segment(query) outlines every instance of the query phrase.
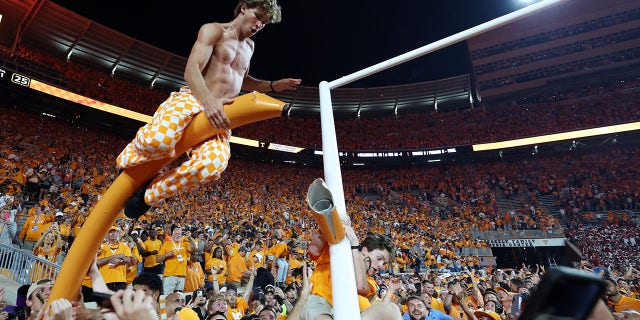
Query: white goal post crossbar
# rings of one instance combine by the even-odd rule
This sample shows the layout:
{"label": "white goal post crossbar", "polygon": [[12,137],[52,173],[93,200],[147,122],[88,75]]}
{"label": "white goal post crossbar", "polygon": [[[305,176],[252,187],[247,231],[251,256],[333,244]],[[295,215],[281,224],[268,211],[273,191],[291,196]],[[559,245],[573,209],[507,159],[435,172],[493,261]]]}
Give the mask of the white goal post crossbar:
{"label": "white goal post crossbar", "polygon": [[[323,165],[325,181],[334,197],[334,204],[340,216],[348,219],[344,197],[344,193],[338,152],[330,90],[337,88],[392,67],[489,31],[544,10],[567,0],[543,0],[518,10],[432,43],[340,78],[330,82],[322,81],[319,86],[322,139]],[[333,311],[335,320],[357,320],[361,319],[358,305],[357,290],[353,268],[353,259],[349,241],[346,237],[340,243],[330,246],[331,274]]]}

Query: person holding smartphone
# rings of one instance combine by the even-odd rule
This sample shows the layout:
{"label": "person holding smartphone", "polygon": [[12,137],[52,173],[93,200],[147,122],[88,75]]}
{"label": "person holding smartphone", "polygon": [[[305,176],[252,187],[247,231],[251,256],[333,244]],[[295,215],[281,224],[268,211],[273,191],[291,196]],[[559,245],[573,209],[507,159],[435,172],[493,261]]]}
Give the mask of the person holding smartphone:
{"label": "person holding smartphone", "polygon": [[205,320],[207,313],[206,302],[207,304],[207,299],[203,290],[202,289],[198,289],[193,292],[191,305],[192,305],[191,309],[195,311],[198,316],[200,320]]}

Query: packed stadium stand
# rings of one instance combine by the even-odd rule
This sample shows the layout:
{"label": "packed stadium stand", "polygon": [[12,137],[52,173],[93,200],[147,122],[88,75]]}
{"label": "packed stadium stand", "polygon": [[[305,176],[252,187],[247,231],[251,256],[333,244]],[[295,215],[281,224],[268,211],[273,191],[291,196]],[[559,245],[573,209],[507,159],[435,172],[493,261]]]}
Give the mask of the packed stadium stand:
{"label": "packed stadium stand", "polygon": [[[386,270],[375,277],[379,285],[392,286],[392,275],[400,275],[403,300],[435,282],[441,300],[458,279],[473,288],[480,284],[519,294],[518,288],[508,288],[512,278],[538,283],[540,272],[557,265],[569,265],[618,280],[623,296],[638,297],[639,291],[640,191],[640,76],[640,7],[636,1],[617,0],[604,2],[596,0],[564,3],[560,8],[571,15],[534,16],[468,41],[474,73],[426,83],[390,87],[336,90],[336,134],[341,155],[346,207],[356,234],[363,239],[372,232],[392,237],[396,250]],[[5,224],[0,231],[0,278],[24,286],[55,275],[88,213],[118,174],[115,159],[143,121],[95,107],[95,100],[150,116],[170,91],[184,85],[182,70],[185,60],[97,24],[48,1],[0,1],[8,10],[2,22],[17,32],[1,34],[0,79],[0,206]],[[315,235],[316,226],[305,199],[310,182],[322,176],[320,127],[316,88],[302,87],[296,92],[275,95],[294,104],[290,115],[238,128],[232,135],[261,142],[274,148],[254,147],[233,143],[230,165],[216,184],[165,201],[137,221],[119,218],[116,227],[132,250],[141,234],[160,233],[168,240],[174,226],[181,226],[198,249],[194,262],[205,264],[218,246],[226,262],[244,247],[252,252],[246,264],[268,265],[266,249],[286,240],[296,244],[290,265],[310,260],[304,250]],[[36,81],[82,96],[65,99],[31,89],[27,81]],[[478,150],[481,145],[514,141],[531,138],[533,142]],[[19,257],[25,261],[18,269],[6,257]],[[4,292],[6,300],[17,301],[18,291]],[[287,284],[304,282],[295,273]],[[202,279],[191,291],[210,285]],[[15,222],[14,234],[9,234],[11,222]],[[141,59],[152,54],[158,61]],[[53,25],[59,19],[69,24]],[[512,303],[504,300],[505,311]]]}

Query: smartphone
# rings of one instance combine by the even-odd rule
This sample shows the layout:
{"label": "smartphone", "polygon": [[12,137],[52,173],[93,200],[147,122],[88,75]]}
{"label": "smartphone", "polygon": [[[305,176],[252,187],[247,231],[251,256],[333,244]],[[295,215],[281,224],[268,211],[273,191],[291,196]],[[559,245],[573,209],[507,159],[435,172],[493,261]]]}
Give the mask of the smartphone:
{"label": "smartphone", "polygon": [[522,314],[519,320],[548,319],[586,319],[590,314],[595,304],[605,292],[605,281],[589,273],[566,267],[559,266],[548,271],[543,277],[536,291],[524,303]]}
{"label": "smartphone", "polygon": [[110,300],[112,295],[108,293],[97,292],[93,292],[93,297],[99,307],[107,309],[113,309],[113,305],[111,304],[111,300]]}

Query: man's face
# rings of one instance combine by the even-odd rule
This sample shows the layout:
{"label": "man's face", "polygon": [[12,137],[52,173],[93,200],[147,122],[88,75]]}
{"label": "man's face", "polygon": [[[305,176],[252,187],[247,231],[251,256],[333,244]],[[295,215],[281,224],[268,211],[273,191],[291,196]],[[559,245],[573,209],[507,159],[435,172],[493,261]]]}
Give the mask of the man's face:
{"label": "man's face", "polygon": [[277,316],[273,310],[267,309],[263,309],[259,314],[259,320],[273,320],[277,319]]}
{"label": "man's face", "polygon": [[431,283],[426,282],[422,284],[422,292],[428,293],[429,297],[432,297],[435,291],[434,285]]}
{"label": "man's face", "polygon": [[485,302],[484,307],[485,310],[492,311],[496,312],[496,302],[492,300],[490,300]]}
{"label": "man's face", "polygon": [[237,298],[235,290],[227,290],[227,291],[225,294],[227,301],[228,304],[235,305]]}
{"label": "man's face", "polygon": [[275,297],[273,292],[271,291],[267,291],[265,294],[265,303],[267,303],[274,300],[276,299],[273,297]]}
{"label": "man's face", "polygon": [[629,284],[624,280],[618,280],[618,282],[617,283],[619,288],[624,289],[629,289]]}
{"label": "man's face", "polygon": [[425,304],[421,301],[417,299],[410,299],[407,303],[408,312],[411,320],[423,320],[426,315],[427,309]]}
{"label": "man's face", "polygon": [[384,270],[386,265],[388,264],[390,259],[390,255],[388,251],[384,250],[376,249],[370,251],[365,247],[362,248],[362,253],[365,258],[365,266],[367,269],[367,273],[369,276],[373,276],[381,270]]}
{"label": "man's face", "polygon": [[184,296],[180,293],[170,293],[166,298],[166,306],[167,310],[174,310],[179,307],[183,307],[186,305],[186,301]]}
{"label": "man's face", "polygon": [[286,298],[290,300],[295,300],[297,297],[297,292],[294,288],[287,290],[285,293]]}
{"label": "man's face", "polygon": [[153,301],[156,301],[159,295],[159,291],[153,291],[148,285],[140,284],[136,284],[132,286],[135,291],[142,291],[144,292],[146,296],[150,296],[154,298]]}
{"label": "man's face", "polygon": [[247,37],[251,37],[264,28],[269,21],[269,19],[264,9],[260,8],[247,8],[245,5],[241,10],[241,14],[243,17],[243,27],[241,27],[240,33]]}
{"label": "man's face", "polygon": [[175,228],[172,232],[172,239],[175,241],[179,241],[182,237],[182,229],[180,228]]}
{"label": "man's face", "polygon": [[509,287],[511,292],[517,292],[518,286],[512,282],[509,282]]}
{"label": "man's face", "polygon": [[227,300],[217,299],[210,305],[210,313],[212,314],[218,312],[226,312],[228,308]]}
{"label": "man's face", "polygon": [[51,293],[51,290],[53,286],[53,282],[46,282],[46,283],[39,285],[35,291],[31,295],[27,301],[27,306],[31,308],[32,313],[36,314],[43,308],[49,297]]}
{"label": "man's face", "polygon": [[118,239],[118,232],[119,231],[111,229],[113,230],[110,230],[107,237],[109,241],[117,241]]}

